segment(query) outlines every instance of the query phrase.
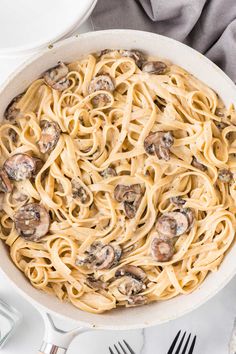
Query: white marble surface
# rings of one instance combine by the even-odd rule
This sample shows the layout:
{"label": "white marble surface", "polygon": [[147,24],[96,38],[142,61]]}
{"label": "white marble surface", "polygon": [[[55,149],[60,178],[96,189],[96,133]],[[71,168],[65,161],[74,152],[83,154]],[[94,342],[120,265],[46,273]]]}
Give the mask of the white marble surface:
{"label": "white marble surface", "polygon": [[[228,344],[236,311],[236,281],[234,278],[229,285],[214,298],[200,308],[190,314],[170,323],[142,330],[116,332],[114,331],[99,331],[86,333],[76,338],[72,343],[67,354],[103,354],[109,353],[108,346],[122,339],[126,339],[134,349],[137,354],[166,354],[170,344],[179,329],[185,330],[197,334],[197,342],[195,354],[228,354]],[[30,305],[19,295],[15,291],[6,279],[0,273],[0,298],[16,307],[23,315],[23,320],[13,336],[1,351],[4,354],[31,354],[36,353],[40,345],[43,335],[43,322],[37,310]],[[0,84],[4,81],[11,72],[26,59],[24,56],[16,57],[0,57]],[[64,329],[74,328],[74,323],[57,320],[55,324]],[[92,29],[90,21],[87,21],[77,32],[81,33]]]}

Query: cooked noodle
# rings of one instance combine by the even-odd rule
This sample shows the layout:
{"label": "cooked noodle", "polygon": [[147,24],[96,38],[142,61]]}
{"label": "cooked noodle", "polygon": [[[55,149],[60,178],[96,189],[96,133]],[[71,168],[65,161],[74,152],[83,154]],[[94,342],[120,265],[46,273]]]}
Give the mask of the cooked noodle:
{"label": "cooked noodle", "polygon": [[[43,166],[34,178],[14,182],[14,192],[2,194],[1,237],[9,248],[12,260],[35,287],[69,302],[82,310],[94,313],[101,313],[119,306],[130,306],[129,297],[120,291],[120,284],[125,279],[114,275],[125,264],[137,266],[146,273],[145,286],[138,292],[143,302],[166,300],[180,294],[187,294],[198,288],[209,272],[216,271],[233,241],[235,233],[236,185],[233,177],[229,184],[218,178],[219,171],[223,169],[236,173],[236,119],[233,105],[227,110],[215,92],[183,69],[166,61],[168,69],[165,73],[158,75],[142,72],[131,57],[123,56],[116,50],[99,56],[90,55],[83,59],[68,64],[70,86],[62,91],[53,90],[41,78],[34,81],[16,104],[21,113],[16,125],[5,120],[0,129],[1,167],[7,158],[17,153],[25,153],[43,160]],[[194,215],[194,222],[189,230],[174,239],[174,255],[169,261],[161,262],[154,259],[151,253],[151,243],[156,231],[156,221],[160,215],[178,209],[170,198],[179,196],[185,201],[184,208],[190,208]],[[34,202],[43,205],[49,213],[51,221],[48,233],[37,242],[20,237],[14,225],[14,213],[23,205]],[[97,241],[104,245],[121,246],[122,254],[118,262],[107,269],[97,269],[81,261]],[[175,141],[170,148],[170,160],[145,153],[144,141],[150,132],[172,132]],[[141,185],[142,195],[134,217],[128,218],[124,210],[124,204],[114,199],[114,190],[117,185],[131,186],[135,184]],[[60,126],[61,133],[55,148],[47,154],[40,153],[38,142],[41,137],[41,120],[54,121]],[[103,90],[88,93],[88,87],[94,76],[108,73],[115,84],[114,93]],[[72,178],[82,187],[86,194],[84,203],[73,195]],[[94,98],[102,94],[106,96],[105,105],[96,107]],[[193,157],[206,167],[202,170],[192,165]],[[115,175],[104,176],[104,171],[109,167],[115,170]],[[91,285],[91,276],[100,282],[97,288]],[[216,114],[220,107],[223,116]],[[225,123],[220,129],[218,122]]]}

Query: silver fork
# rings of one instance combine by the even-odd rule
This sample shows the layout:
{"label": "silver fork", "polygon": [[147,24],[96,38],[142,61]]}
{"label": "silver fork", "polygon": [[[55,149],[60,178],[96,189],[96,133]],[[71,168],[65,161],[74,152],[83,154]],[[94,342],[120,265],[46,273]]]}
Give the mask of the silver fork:
{"label": "silver fork", "polygon": [[[194,346],[195,348],[196,338],[196,334],[191,341],[190,343],[191,333],[189,334],[185,343],[184,345],[184,341],[186,334],[186,332],[184,332],[181,338],[177,347],[176,346],[177,342],[181,333],[181,329],[177,334],[172,343],[167,354],[193,354]],[[135,353],[128,343],[124,340],[123,341],[124,345],[119,342],[118,341],[118,345],[114,345],[114,349],[115,351],[114,352],[110,346],[109,348],[110,354],[135,354]],[[189,350],[187,352],[188,345],[190,344]]]}
{"label": "silver fork", "polygon": [[[192,354],[195,346],[196,340],[196,334],[190,342],[191,334],[191,332],[188,336],[186,341],[184,343],[185,335],[186,337],[186,332],[184,332],[179,342],[178,346],[177,347],[177,343],[181,333],[181,330],[180,330],[175,337],[167,354]],[[189,343],[190,344],[190,348],[189,345]],[[189,349],[187,348],[189,347]],[[188,352],[187,350],[188,349]]]}
{"label": "silver fork", "polygon": [[[110,354],[135,354],[135,353],[128,343],[124,340],[123,339],[123,344],[120,342],[118,342],[118,345],[115,345],[114,343],[115,352],[113,351],[111,347],[109,347]],[[119,344],[119,348],[118,346]],[[121,351],[122,349],[122,353]]]}

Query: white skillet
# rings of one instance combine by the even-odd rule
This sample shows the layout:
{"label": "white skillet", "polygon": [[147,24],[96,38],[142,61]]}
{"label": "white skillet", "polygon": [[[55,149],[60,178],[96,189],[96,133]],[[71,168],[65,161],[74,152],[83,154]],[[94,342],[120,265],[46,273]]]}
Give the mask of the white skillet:
{"label": "white skillet", "polygon": [[[11,99],[21,92],[44,71],[53,66],[60,60],[68,62],[78,59],[87,54],[107,48],[139,49],[151,55],[167,58],[173,62],[181,66],[213,88],[221,97],[226,104],[235,103],[236,95],[236,89],[234,83],[214,64],[198,52],[178,42],[163,36],[145,32],[128,30],[109,30],[107,31],[93,32],[73,37],[58,43],[51,48],[45,50],[23,65],[14,73],[0,89],[0,118]],[[236,272],[236,247],[232,247],[226,256],[218,271],[209,275],[203,283],[195,292],[186,296],[182,295],[168,301],[158,302],[142,307],[123,309],[117,309],[101,315],[97,315],[80,311],[68,303],[62,303],[54,297],[33,288],[22,273],[14,266],[9,257],[9,253],[5,245],[0,250],[0,268],[12,282],[18,291],[32,303],[49,313],[77,321],[80,328],[73,332],[71,336],[92,328],[125,330],[150,326],[167,322],[183,315],[195,309],[213,296],[227,284]],[[45,341],[50,341],[57,345],[66,345],[62,338],[62,334],[55,334],[55,328],[52,335],[48,335],[49,325],[47,324]],[[69,335],[65,335],[66,340],[68,344]]]}

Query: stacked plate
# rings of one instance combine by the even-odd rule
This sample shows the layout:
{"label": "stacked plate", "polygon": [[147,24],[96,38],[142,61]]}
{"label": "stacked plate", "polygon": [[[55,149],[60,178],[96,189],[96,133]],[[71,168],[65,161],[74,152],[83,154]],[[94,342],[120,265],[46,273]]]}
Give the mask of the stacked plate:
{"label": "stacked plate", "polygon": [[44,47],[68,35],[76,28],[82,24],[90,15],[96,4],[97,0],[49,0],[42,0],[38,1],[26,0],[0,0],[0,55],[11,55],[25,54]]}

